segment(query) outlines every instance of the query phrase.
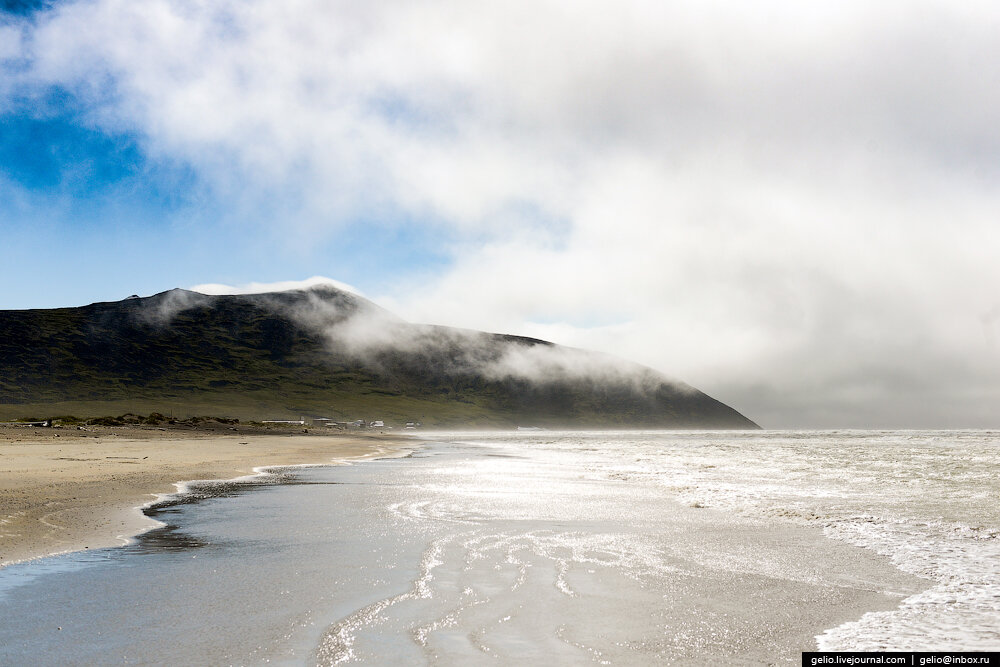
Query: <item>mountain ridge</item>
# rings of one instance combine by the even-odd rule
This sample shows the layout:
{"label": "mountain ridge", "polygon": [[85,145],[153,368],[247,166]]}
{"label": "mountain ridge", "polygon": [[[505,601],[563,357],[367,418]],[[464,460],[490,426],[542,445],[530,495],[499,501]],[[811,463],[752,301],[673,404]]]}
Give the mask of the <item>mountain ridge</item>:
{"label": "mountain ridge", "polygon": [[532,338],[408,322],[359,295],[326,284],[305,289],[237,295],[210,295],[177,288],[149,296],[65,308],[0,311],[0,419],[40,413],[87,415],[155,411],[180,415],[219,414],[256,419],[306,416],[414,421],[441,427],[505,427],[523,425],[607,428],[759,428],[740,413],[701,392],[637,364]]}

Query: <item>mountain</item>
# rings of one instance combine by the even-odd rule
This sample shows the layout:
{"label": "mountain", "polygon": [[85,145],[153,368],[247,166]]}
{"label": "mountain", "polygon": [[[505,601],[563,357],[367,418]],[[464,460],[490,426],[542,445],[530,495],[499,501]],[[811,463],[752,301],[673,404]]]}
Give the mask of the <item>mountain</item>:
{"label": "mountain", "polygon": [[250,295],[210,296],[178,289],[148,297],[70,308],[0,311],[0,418],[161,412],[181,416],[213,414],[249,419],[283,419],[305,416],[339,419],[384,419],[388,424],[414,421],[437,427],[509,427],[514,425],[639,428],[758,428],[754,423],[731,408],[689,386],[672,381],[650,369],[612,357],[528,338],[409,323],[354,294],[327,285],[304,290]]}

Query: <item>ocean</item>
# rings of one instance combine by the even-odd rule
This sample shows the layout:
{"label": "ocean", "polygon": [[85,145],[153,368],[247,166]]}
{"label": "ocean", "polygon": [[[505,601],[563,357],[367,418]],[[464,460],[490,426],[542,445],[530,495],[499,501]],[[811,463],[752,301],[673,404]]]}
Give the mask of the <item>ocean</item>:
{"label": "ocean", "polygon": [[123,547],[67,554],[0,569],[0,665],[186,664],[644,665],[655,664],[797,664],[804,650],[1000,650],[1000,496],[997,431],[547,432],[423,433],[410,456],[339,466],[286,468],[241,481],[196,483],[146,511],[163,524]]}

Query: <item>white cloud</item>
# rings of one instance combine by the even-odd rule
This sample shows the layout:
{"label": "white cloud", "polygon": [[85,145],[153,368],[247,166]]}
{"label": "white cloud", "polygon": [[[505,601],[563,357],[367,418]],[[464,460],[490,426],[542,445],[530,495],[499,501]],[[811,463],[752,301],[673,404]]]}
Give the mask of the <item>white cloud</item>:
{"label": "white cloud", "polygon": [[22,38],[22,34],[20,29],[14,26],[8,25],[0,25],[0,60],[14,59],[20,57],[23,52]]}
{"label": "white cloud", "polygon": [[92,0],[61,6],[31,34],[32,80],[67,85],[93,100],[94,124],[139,132],[148,152],[189,162],[239,218],[267,226],[328,233],[367,215],[422,221],[457,234],[453,265],[419,284],[400,285],[379,301],[410,319],[529,334],[630,356],[705,389],[767,425],[995,425],[997,349],[987,346],[981,319],[998,305],[1000,131],[999,5],[973,2],[753,2],[507,2],[199,2]]}
{"label": "white cloud", "polygon": [[357,288],[342,282],[330,278],[315,276],[305,280],[297,281],[284,281],[268,283],[255,282],[238,286],[234,286],[222,284],[201,284],[188,288],[192,291],[208,295],[222,295],[255,294],[299,290],[306,290],[316,287],[327,286],[359,296],[364,296]]}

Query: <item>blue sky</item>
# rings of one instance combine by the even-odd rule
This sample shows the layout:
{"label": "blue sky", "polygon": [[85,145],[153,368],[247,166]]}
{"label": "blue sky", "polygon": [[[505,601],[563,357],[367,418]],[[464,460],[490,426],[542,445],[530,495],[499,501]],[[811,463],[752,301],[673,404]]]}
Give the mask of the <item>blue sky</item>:
{"label": "blue sky", "polygon": [[320,227],[282,232],[259,220],[239,220],[226,196],[216,193],[189,162],[166,155],[150,155],[141,132],[96,125],[88,116],[94,109],[68,86],[29,84],[10,96],[0,119],[0,215],[0,230],[13,252],[0,266],[0,308],[12,309],[69,306],[209,282],[237,284],[328,274],[375,291],[394,281],[446,264],[447,234],[410,225],[403,213],[380,219],[360,215],[340,221],[335,232]]}
{"label": "blue sky", "polygon": [[533,336],[625,356],[689,382],[769,426],[1000,426],[994,406],[1000,401],[999,313],[1000,107],[1000,8],[986,2],[663,2],[462,1],[188,0],[78,0],[70,2],[3,2],[0,12],[0,309],[67,306],[210,283],[238,286],[324,276],[347,283],[408,319]]}

